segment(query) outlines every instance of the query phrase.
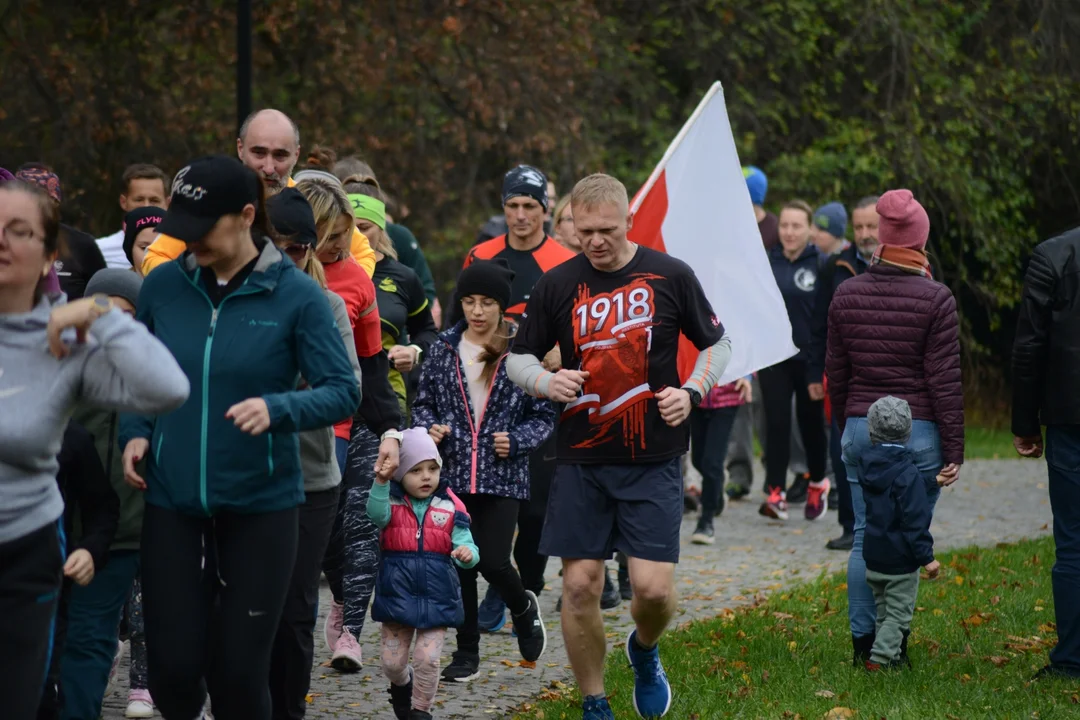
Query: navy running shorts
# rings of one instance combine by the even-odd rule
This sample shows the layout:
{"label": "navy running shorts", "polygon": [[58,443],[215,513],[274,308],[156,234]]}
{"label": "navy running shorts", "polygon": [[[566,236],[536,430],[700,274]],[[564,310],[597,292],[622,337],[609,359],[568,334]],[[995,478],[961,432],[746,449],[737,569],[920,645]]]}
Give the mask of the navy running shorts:
{"label": "navy running shorts", "polygon": [[540,545],[541,554],[568,559],[610,559],[617,549],[630,557],[659,562],[677,563],[679,558],[680,532],[683,510],[683,485],[681,457],[666,461],[629,465],[584,465],[562,464],[557,466],[551,488]]}

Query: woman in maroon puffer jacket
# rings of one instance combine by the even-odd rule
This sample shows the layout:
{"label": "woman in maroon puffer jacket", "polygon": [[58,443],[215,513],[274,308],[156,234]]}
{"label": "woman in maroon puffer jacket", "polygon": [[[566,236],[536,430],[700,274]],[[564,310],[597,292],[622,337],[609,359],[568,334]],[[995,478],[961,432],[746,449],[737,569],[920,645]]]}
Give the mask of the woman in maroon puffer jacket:
{"label": "woman in maroon puffer jacket", "polygon": [[859,480],[861,456],[870,446],[866,416],[870,404],[888,394],[908,401],[913,417],[912,433],[907,445],[927,483],[932,509],[943,487],[956,481],[964,454],[964,422],[956,302],[947,286],[932,279],[925,248],[929,232],[929,216],[908,190],[893,190],[883,195],[878,202],[880,246],[866,272],[839,285],[829,310],[826,369],[832,406],[842,433],[843,458],[851,484],[855,521],[855,539],[848,565],[849,617],[856,663],[861,666],[868,657],[874,640],[876,614],[873,594],[865,580],[865,564],[862,551],[865,522],[865,504]]}

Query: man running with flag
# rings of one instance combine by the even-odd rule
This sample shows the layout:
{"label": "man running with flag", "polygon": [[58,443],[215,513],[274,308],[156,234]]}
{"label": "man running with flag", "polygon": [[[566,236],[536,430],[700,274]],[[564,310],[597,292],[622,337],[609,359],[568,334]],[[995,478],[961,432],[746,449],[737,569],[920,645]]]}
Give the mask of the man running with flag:
{"label": "man running with flag", "polygon": [[[605,562],[617,549],[628,555],[633,595],[631,611],[636,626],[626,641],[626,652],[635,674],[634,707],[642,717],[661,717],[671,708],[672,692],[659,658],[658,642],[675,609],[674,568],[678,560],[682,502],[681,458],[688,448],[687,416],[724,373],[732,348],[691,267],[676,258],[631,242],[626,235],[632,223],[625,186],[613,177],[597,173],[579,182],[572,193],[576,230],[584,252],[545,273],[536,284],[527,305],[506,367],[511,379],[529,392],[563,404],[557,439],[558,461],[541,542],[541,552],[564,558],[562,626],[568,654],[583,698],[585,720],[614,718],[604,693],[603,666],[606,643],[600,605]],[[679,334],[685,335],[701,353],[688,380],[680,386],[677,359]],[[558,344],[564,370],[547,372],[539,359]]]}

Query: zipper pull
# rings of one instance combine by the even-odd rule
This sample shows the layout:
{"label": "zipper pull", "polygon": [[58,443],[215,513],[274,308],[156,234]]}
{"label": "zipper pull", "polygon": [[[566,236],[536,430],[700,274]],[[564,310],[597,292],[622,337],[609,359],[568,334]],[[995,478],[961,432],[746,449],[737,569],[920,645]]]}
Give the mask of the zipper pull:
{"label": "zipper pull", "polygon": [[416,539],[419,540],[421,536],[421,529],[418,528],[418,530],[416,534]]}
{"label": "zipper pull", "polygon": [[215,329],[216,323],[218,317],[219,309],[215,307],[212,311],[212,315],[208,333],[208,337],[212,337]]}

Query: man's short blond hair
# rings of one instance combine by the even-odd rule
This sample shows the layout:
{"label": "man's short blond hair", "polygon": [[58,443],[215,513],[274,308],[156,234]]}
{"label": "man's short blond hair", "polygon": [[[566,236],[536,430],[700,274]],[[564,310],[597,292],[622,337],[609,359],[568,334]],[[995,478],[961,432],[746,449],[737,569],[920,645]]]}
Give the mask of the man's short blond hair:
{"label": "man's short blond hair", "polygon": [[611,176],[599,172],[585,177],[576,184],[571,194],[571,205],[577,210],[596,208],[601,205],[613,205],[619,209],[621,213],[628,213],[629,203],[627,191],[623,183]]}

